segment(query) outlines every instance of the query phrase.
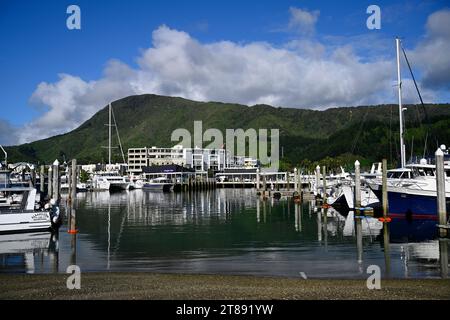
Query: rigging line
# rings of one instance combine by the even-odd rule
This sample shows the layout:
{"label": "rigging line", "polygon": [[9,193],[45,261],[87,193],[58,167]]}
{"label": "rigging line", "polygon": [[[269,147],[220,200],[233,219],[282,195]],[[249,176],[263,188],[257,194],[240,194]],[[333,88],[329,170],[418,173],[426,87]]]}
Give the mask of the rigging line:
{"label": "rigging line", "polygon": [[[429,123],[428,116],[422,97],[419,89],[414,75],[410,64],[406,54],[406,52],[403,47],[404,46],[401,46],[405,59],[407,63],[408,68],[412,77],[415,87],[419,97],[424,115],[426,126],[426,133],[428,137],[428,125]],[[422,125],[422,123],[419,117],[420,125],[421,127]],[[425,143],[424,150],[424,154],[426,149],[426,145]]]}
{"label": "rigging line", "polygon": [[427,120],[427,113],[425,109],[423,100],[419,89],[416,81],[411,67],[405,51],[403,47],[404,46],[401,46],[403,53],[409,69],[411,75],[417,92],[423,109],[426,120]]}
{"label": "rigging line", "polygon": [[118,130],[117,123],[115,117],[114,111],[113,108],[111,108],[112,112],[112,114],[116,130],[117,135],[120,148],[123,160],[123,163],[126,163],[123,150],[120,137]]}

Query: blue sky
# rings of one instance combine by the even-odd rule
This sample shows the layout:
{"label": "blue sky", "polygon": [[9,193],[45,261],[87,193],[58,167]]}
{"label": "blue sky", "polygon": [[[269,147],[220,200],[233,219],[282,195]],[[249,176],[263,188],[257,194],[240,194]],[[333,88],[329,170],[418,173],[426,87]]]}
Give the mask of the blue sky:
{"label": "blue sky", "polygon": [[[449,4],[443,1],[346,1],[339,4],[335,1],[235,1],[181,1],[18,1],[0,0],[0,83],[2,95],[0,119],[0,143],[24,142],[73,129],[107,102],[120,97],[106,94],[100,97],[99,82],[103,91],[113,82],[110,89],[125,83],[123,94],[146,93],[173,94],[201,100],[219,100],[249,104],[256,103],[270,103],[283,106],[320,108],[367,103],[395,103],[395,97],[381,88],[366,93],[372,97],[366,99],[352,91],[333,94],[323,101],[300,93],[289,98],[277,96],[276,92],[266,92],[264,85],[251,82],[246,92],[236,91],[234,95],[222,94],[217,86],[211,87],[194,79],[205,79],[205,74],[190,75],[188,68],[184,74],[170,74],[166,64],[185,62],[191,51],[186,51],[183,57],[176,57],[177,44],[167,42],[176,39],[200,50],[193,55],[200,56],[206,52],[222,57],[215,62],[226,60],[231,54],[238,62],[240,53],[243,61],[249,61],[243,69],[260,70],[265,68],[265,53],[269,54],[267,65],[272,65],[271,59],[284,68],[280,55],[293,52],[294,56],[289,57],[298,68],[298,74],[279,73],[276,78],[290,83],[310,72],[298,61],[312,58],[320,66],[321,59],[327,63],[326,72],[340,73],[340,66],[349,78],[362,71],[352,71],[353,66],[359,70],[384,67],[389,68],[394,56],[394,36],[401,35],[406,49],[411,50],[412,60],[420,61],[421,53],[432,49],[427,23],[433,13],[448,10]],[[448,79],[441,76],[427,89],[430,102],[448,101]],[[68,30],[66,26],[66,7],[76,3],[81,9],[81,30]],[[371,3],[381,7],[381,30],[368,30],[366,26],[366,9]],[[301,29],[305,24],[296,24],[294,20],[295,9],[312,16],[317,15],[317,20],[310,25],[312,31],[306,33]],[[241,76],[228,65],[229,75],[223,74],[223,69],[204,63],[205,69],[220,72],[223,82]],[[371,81],[382,79],[395,80],[395,73],[376,76]],[[14,130],[28,132],[26,136],[5,137]],[[419,80],[429,69],[418,64],[417,73]],[[434,20],[445,27],[448,21],[445,15]],[[62,123],[56,130],[48,126],[52,119]],[[121,68],[108,69],[111,59],[119,63]],[[71,75],[66,84],[61,83],[61,74]],[[288,92],[298,91],[307,84],[291,87]],[[244,87],[253,79],[239,79]],[[130,77],[123,76],[122,67],[130,71]],[[65,120],[53,115],[59,113],[66,114]],[[186,87],[176,79],[185,79]],[[253,61],[262,59],[258,65],[252,65]],[[46,87],[38,90],[40,83],[45,83]],[[323,90],[333,90],[331,83]],[[163,39],[158,46],[155,39]],[[344,61],[348,55],[354,60]],[[173,60],[163,60],[169,55]],[[227,83],[229,92],[233,87]]]}

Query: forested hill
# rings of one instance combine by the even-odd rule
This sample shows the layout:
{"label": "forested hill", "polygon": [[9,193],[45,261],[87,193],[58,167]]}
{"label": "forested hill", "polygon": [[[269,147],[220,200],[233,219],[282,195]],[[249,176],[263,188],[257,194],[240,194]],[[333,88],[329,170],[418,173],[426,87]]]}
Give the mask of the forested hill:
{"label": "forested hill", "polygon": [[[330,108],[324,111],[275,107],[264,105],[249,106],[216,102],[198,102],[175,97],[170,97],[147,94],[123,98],[113,103],[113,107],[125,153],[128,148],[148,146],[174,146],[170,140],[172,131],[178,128],[185,128],[193,133],[193,122],[200,119],[203,123],[203,129],[216,128],[225,133],[225,129],[250,128],[280,129],[280,141],[284,156],[282,160],[283,166],[312,166],[314,161],[320,160],[331,167],[350,162],[358,158],[366,164],[386,157],[393,165],[398,158],[398,106],[392,105]],[[108,121],[108,107],[105,107],[73,131],[46,139],[7,148],[10,162],[27,161],[38,163],[49,163],[56,159],[67,159],[76,158],[81,163],[98,163],[107,161],[107,150],[101,147],[108,145],[108,133],[105,125]],[[421,156],[424,151],[425,140],[427,140],[426,153],[432,153],[440,143],[450,144],[450,104],[420,106],[410,104],[405,112],[406,129],[405,140],[409,158],[413,144],[413,155]],[[114,149],[114,160],[121,161],[119,149]]]}

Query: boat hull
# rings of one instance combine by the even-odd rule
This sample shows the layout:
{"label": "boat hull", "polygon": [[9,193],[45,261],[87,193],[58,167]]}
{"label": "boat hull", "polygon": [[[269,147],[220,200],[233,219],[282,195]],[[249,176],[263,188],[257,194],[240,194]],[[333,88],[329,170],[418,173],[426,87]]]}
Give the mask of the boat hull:
{"label": "boat hull", "polygon": [[[437,201],[436,196],[428,195],[422,195],[398,192],[388,192],[388,201],[389,211],[390,215],[394,216],[396,215],[408,217],[409,216],[423,216],[428,217],[437,216]],[[450,209],[450,198],[447,196],[446,201],[447,213]]]}
{"label": "boat hull", "polygon": [[153,191],[168,192],[172,191],[174,186],[171,184],[161,184],[155,183],[153,184],[149,183],[145,183],[143,186],[143,190],[149,191]]}
{"label": "boat hull", "polygon": [[52,225],[49,212],[45,211],[40,212],[31,212],[9,213],[0,213],[0,233],[32,232],[39,231],[44,231],[52,229]]}

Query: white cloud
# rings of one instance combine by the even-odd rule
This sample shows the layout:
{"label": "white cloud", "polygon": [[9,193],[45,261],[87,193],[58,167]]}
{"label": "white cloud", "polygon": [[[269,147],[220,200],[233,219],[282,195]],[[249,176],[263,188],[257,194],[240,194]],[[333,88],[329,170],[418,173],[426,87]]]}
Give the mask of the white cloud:
{"label": "white cloud", "polygon": [[425,88],[440,90],[450,90],[450,10],[446,9],[435,12],[428,17],[426,27],[427,33],[425,38],[411,53],[411,59],[413,63],[420,66],[423,73],[422,82]]}
{"label": "white cloud", "polygon": [[307,11],[307,10],[294,7],[289,8],[290,14],[289,29],[297,31],[305,35],[309,35],[313,34],[315,30],[315,26],[320,14],[320,11]]}
{"label": "white cloud", "polygon": [[[62,74],[56,83],[40,83],[29,101],[36,105],[44,105],[48,108],[40,117],[29,123],[20,132],[20,142],[26,142],[69,131],[77,127],[109,102],[129,95],[148,93],[177,96],[203,101],[218,101],[248,104],[266,103],[277,106],[298,107],[323,109],[334,106],[388,103],[396,103],[396,94],[392,86],[396,76],[395,60],[391,57],[371,58],[357,56],[352,45],[326,45],[312,39],[298,39],[279,47],[263,42],[254,42],[242,44],[228,41],[201,43],[185,32],[162,26],[152,32],[152,45],[137,58],[138,65],[135,69],[117,60],[109,61],[100,80],[86,81],[74,75]],[[441,48],[449,45],[438,40],[448,35],[438,27],[448,22],[446,14],[431,15],[427,25],[427,39],[411,52],[418,61],[425,53],[432,55],[434,46]],[[426,79],[436,79],[440,69],[431,62],[421,65]],[[447,51],[434,54],[441,63],[440,70],[448,70],[450,63]],[[404,79],[405,99],[417,102],[414,91],[407,89],[408,79]],[[423,93],[429,103],[437,97],[432,88],[425,88]],[[310,19],[309,26],[314,26],[316,19]],[[444,75],[443,83],[450,84]]]}

